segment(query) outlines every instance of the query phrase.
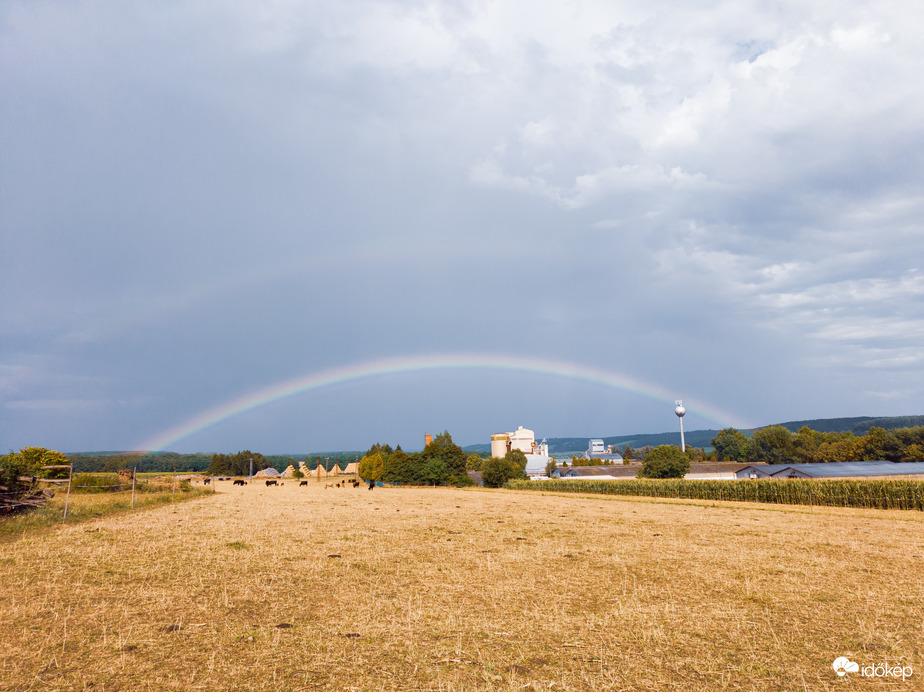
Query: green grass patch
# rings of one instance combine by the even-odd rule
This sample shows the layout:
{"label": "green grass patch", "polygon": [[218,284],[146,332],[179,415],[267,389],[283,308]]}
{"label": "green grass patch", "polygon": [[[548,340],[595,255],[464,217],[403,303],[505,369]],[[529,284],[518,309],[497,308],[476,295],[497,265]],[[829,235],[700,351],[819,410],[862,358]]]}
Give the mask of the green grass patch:
{"label": "green grass patch", "polygon": [[[102,516],[133,510],[131,492],[115,493],[72,493],[69,500],[66,520],[68,524],[84,521]],[[66,485],[58,491],[45,507],[18,514],[0,518],[0,539],[63,523],[66,491]],[[196,498],[213,492],[207,488],[191,488],[185,492],[165,490],[145,492],[136,492],[134,500],[134,510],[174,503]]]}

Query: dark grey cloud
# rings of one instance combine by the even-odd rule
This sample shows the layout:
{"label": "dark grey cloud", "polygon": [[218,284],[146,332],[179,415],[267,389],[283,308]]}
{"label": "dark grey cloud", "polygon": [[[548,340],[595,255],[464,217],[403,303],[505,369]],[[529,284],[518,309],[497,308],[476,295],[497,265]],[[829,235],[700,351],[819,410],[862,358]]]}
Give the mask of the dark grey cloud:
{"label": "dark grey cloud", "polygon": [[[755,424],[802,417],[916,413],[922,390],[922,171],[921,12],[905,5],[765,6],[583,3],[577,7],[528,3],[204,3],[181,5],[10,2],[0,12],[0,248],[5,261],[0,283],[0,443],[9,449],[36,443],[71,450],[130,447],[234,397],[314,371],[389,356],[470,351],[544,357],[621,372],[670,390],[689,403],[688,426],[716,427],[696,410],[696,399]],[[183,449],[288,451],[356,446],[387,438],[418,447],[421,434],[448,428],[466,443],[521,423],[545,436],[669,430],[675,423],[669,407],[635,395],[549,377],[474,372],[359,382],[279,402],[182,442]]]}

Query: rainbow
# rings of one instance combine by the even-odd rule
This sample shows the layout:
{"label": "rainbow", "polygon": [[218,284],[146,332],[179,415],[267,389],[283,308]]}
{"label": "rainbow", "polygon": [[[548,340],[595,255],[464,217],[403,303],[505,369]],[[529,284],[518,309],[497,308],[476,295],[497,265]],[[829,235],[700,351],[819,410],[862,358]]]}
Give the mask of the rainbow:
{"label": "rainbow", "polygon": [[[475,369],[530,373],[567,378],[610,387],[626,392],[673,404],[675,396],[661,387],[621,374],[561,361],[500,355],[474,354],[444,354],[380,359],[325,370],[273,385],[242,396],[200,414],[146,441],[139,448],[148,451],[159,451],[219,423],[257,408],[298,394],[374,377],[439,370],[464,370]],[[737,417],[698,400],[690,409],[723,427],[732,425],[747,428],[746,424],[734,422]]]}

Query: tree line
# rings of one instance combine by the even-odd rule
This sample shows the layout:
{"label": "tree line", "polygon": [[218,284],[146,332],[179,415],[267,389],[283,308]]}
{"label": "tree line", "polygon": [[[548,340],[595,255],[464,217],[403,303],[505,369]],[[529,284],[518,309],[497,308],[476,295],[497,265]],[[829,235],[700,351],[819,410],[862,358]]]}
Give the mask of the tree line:
{"label": "tree line", "polygon": [[500,487],[512,478],[525,478],[526,455],[518,449],[507,453],[504,458],[484,457],[476,453],[468,454],[454,443],[449,432],[445,431],[435,437],[422,451],[408,454],[401,449],[399,444],[394,450],[387,444],[376,443],[366,452],[359,464],[359,474],[364,480],[413,485],[452,485],[460,487],[474,485],[474,480],[468,475],[469,470],[479,472],[486,487]]}
{"label": "tree line", "polygon": [[856,435],[852,432],[820,432],[804,426],[794,433],[781,425],[773,425],[757,430],[749,437],[736,428],[724,428],[712,440],[714,458],[719,461],[738,461],[746,463],[790,464],[801,463],[821,463],[882,460],[896,462],[915,462],[924,461],[924,426],[907,427],[887,430],[880,427],[871,427],[864,435]]}

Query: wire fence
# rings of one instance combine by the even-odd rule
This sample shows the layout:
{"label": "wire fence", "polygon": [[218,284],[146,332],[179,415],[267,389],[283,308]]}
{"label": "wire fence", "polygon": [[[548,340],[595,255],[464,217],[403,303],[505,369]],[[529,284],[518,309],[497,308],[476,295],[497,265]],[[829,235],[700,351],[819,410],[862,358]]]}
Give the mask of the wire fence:
{"label": "wire fence", "polygon": [[[60,523],[68,521],[72,492],[80,496],[97,496],[103,503],[107,497],[118,503],[123,503],[133,510],[136,505],[136,497],[156,496],[170,495],[171,501],[191,488],[191,480],[188,474],[165,474],[147,478],[138,478],[136,470],[132,470],[131,481],[119,476],[120,481],[114,482],[118,474],[75,473],[71,466],[41,468],[68,468],[68,478],[49,479],[31,475],[19,477],[20,487],[0,490],[0,517],[41,509],[51,509],[53,514],[60,517]],[[64,497],[64,506],[49,507],[48,503],[55,494],[45,489],[42,484],[66,485],[66,493],[61,492]],[[212,484],[211,492],[216,492],[214,477],[204,477],[204,485]],[[82,517],[86,515],[86,508],[82,502],[80,512]],[[130,502],[123,498],[130,494]],[[143,500],[144,504],[150,504],[149,500]]]}

